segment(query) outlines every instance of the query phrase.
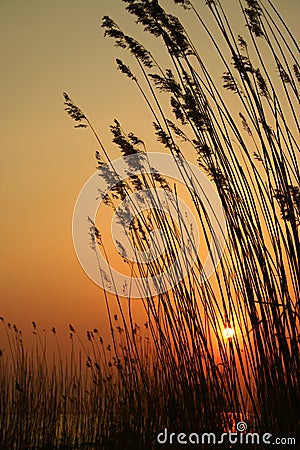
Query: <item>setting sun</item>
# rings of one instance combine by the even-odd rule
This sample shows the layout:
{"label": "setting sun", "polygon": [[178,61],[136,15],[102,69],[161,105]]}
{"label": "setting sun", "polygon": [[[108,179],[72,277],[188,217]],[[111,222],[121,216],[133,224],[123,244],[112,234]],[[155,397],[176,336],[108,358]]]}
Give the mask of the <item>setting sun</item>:
{"label": "setting sun", "polygon": [[235,333],[234,329],[229,326],[228,326],[223,330],[223,334],[224,338],[228,339],[232,339]]}

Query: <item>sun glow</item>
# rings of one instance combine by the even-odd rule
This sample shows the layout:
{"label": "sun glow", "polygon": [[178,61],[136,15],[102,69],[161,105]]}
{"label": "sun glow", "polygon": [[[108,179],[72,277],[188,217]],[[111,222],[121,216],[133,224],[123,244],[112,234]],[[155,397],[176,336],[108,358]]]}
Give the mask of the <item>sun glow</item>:
{"label": "sun glow", "polygon": [[228,326],[223,330],[223,334],[224,338],[228,339],[232,339],[233,335],[234,337],[235,331],[235,330],[229,326]]}

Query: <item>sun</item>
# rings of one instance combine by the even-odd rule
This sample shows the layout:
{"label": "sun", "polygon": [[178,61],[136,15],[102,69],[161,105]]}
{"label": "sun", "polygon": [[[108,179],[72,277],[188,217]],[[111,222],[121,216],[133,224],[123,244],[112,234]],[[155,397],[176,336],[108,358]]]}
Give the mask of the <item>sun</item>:
{"label": "sun", "polygon": [[235,333],[235,330],[229,326],[227,326],[223,331],[223,335],[225,339],[232,339]]}

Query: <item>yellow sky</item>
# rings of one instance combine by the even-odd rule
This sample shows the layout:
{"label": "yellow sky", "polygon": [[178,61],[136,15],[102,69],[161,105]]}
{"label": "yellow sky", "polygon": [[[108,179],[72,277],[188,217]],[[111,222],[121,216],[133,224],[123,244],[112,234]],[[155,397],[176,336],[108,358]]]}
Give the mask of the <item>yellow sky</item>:
{"label": "yellow sky", "polygon": [[[85,274],[78,263],[72,243],[72,214],[76,199],[84,183],[95,170],[94,154],[97,149],[96,142],[88,130],[75,130],[63,107],[62,91],[66,91],[85,111],[99,132],[106,147],[111,149],[109,127],[115,117],[119,119],[126,130],[133,131],[147,141],[149,146],[157,146],[152,138],[151,117],[134,85],[117,71],[114,60],[119,57],[127,62],[131,58],[121,50],[114,48],[111,40],[103,38],[103,30],[99,27],[101,17],[106,14],[111,16],[130,34],[149,42],[125,11],[121,0],[60,0],[46,1],[0,0],[1,94],[1,131],[0,135],[1,155],[1,233],[0,314],[23,329],[29,329],[31,321],[35,319],[44,329],[52,326],[63,327],[70,322],[84,330],[93,327],[106,327],[103,293]],[[298,0],[275,1],[297,39],[299,12]],[[181,8],[174,8],[172,0],[164,0],[162,4],[171,6],[172,11],[182,12]],[[227,8],[237,3],[233,0],[226,0]],[[210,59],[208,63],[213,67],[214,61]],[[203,52],[208,54],[204,45]]]}

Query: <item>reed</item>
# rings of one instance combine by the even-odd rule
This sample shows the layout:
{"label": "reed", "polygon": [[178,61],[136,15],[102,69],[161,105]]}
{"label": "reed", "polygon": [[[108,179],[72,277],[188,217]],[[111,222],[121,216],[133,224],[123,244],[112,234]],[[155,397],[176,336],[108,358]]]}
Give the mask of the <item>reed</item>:
{"label": "reed", "polygon": [[[43,448],[41,439],[53,439],[52,448],[81,445],[90,442],[102,448],[155,448],[155,435],[165,427],[175,432],[205,430],[220,432],[234,428],[237,422],[244,420],[252,431],[284,436],[296,436],[299,429],[300,377],[299,341],[299,222],[300,218],[298,88],[299,78],[298,47],[286,24],[270,1],[250,0],[236,2],[246,26],[244,36],[236,35],[222,1],[210,0],[200,5],[188,0],[174,0],[189,14],[195,15],[201,29],[210,39],[221,68],[221,73],[210,73],[197,47],[177,17],[166,12],[157,0],[123,0],[128,11],[145,31],[161,41],[169,56],[168,62],[155,57],[140,43],[128,35],[108,16],[103,17],[102,26],[118,47],[128,51],[135,60],[140,72],[136,74],[118,58],[118,69],[135,84],[153,115],[154,132],[164,151],[179,159],[196,161],[213,183],[221,200],[227,223],[226,248],[213,276],[203,284],[201,278],[202,264],[199,256],[188,275],[171,289],[154,297],[140,294],[147,321],[142,331],[135,323],[130,288],[122,297],[116,294],[119,311],[117,318],[113,316],[107,294],[104,290],[111,332],[111,345],[105,349],[95,332],[88,332],[88,350],[79,342],[86,358],[86,367],[75,364],[74,348],[66,365],[61,360],[47,367],[41,339],[35,359],[27,355],[17,332],[10,329],[8,334],[13,364],[2,363],[1,393],[2,440],[13,448]],[[180,247],[183,230],[190,231],[190,226],[179,210],[175,219],[163,211],[162,200],[155,192],[163,188],[166,204],[176,208],[179,193],[176,186],[159,174],[146,174],[136,170],[135,175],[120,181],[105,199],[107,206],[114,209],[134,192],[152,189],[148,207],[137,215],[128,228],[125,218],[119,215],[119,221],[130,236],[132,247],[147,252],[150,246],[149,235],[156,228],[164,231],[164,253],[147,264],[124,262],[135,277],[155,276],[171,266]],[[213,230],[206,208],[201,199],[201,187],[190,171],[180,166],[186,185],[186,195],[193,206],[208,250]],[[133,132],[125,132],[116,120],[111,128],[113,139],[123,156],[134,155],[147,159],[147,146]],[[66,110],[78,127],[91,129],[100,145],[96,156],[100,170],[112,160],[88,118],[68,95],[64,94]],[[98,245],[109,264],[109,252],[95,223],[90,220],[90,236],[95,250]],[[212,16],[209,25],[202,20],[201,8],[207,8]],[[232,337],[224,338],[223,331],[228,325],[236,332]],[[119,177],[112,164],[109,176]],[[26,434],[27,447],[18,447]],[[36,398],[40,414],[33,414]],[[72,340],[77,334],[71,328]]]}

